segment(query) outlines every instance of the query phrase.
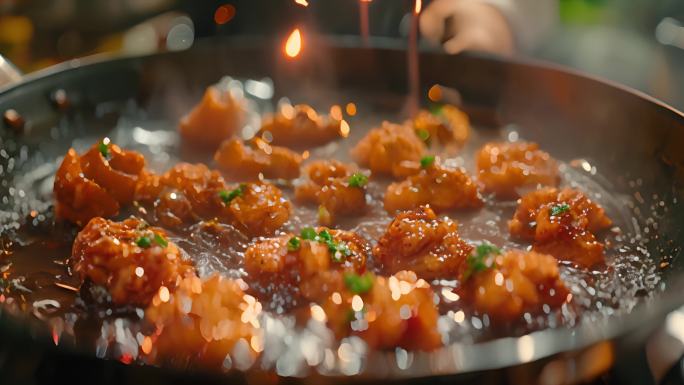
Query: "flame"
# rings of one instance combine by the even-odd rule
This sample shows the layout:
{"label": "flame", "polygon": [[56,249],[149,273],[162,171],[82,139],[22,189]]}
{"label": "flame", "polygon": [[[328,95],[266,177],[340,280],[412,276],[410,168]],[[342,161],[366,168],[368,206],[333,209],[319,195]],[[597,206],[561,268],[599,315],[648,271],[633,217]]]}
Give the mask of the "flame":
{"label": "flame", "polygon": [[364,1],[365,3],[369,3],[373,0],[359,0],[363,3]]}
{"label": "flame", "polygon": [[415,0],[415,5],[414,12],[415,14],[419,14],[421,12],[422,4],[422,0]]}
{"label": "flame", "polygon": [[308,7],[309,4],[307,0],[294,0],[296,4],[306,7]]}
{"label": "flame", "polygon": [[297,27],[289,36],[286,42],[284,50],[286,55],[289,57],[294,58],[299,55],[302,48],[302,38],[300,30]]}

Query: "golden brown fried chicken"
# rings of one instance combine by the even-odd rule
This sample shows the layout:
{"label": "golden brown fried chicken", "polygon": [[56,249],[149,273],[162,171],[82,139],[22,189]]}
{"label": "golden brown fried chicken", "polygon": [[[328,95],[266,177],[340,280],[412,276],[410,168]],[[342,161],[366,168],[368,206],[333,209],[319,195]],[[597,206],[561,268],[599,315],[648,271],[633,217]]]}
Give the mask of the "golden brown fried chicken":
{"label": "golden brown fried chicken", "polygon": [[118,214],[120,207],[131,202],[134,194],[136,184],[143,171],[145,163],[144,157],[138,152],[124,150],[105,139],[91,147],[87,152],[79,156],[73,148],[68,151],[56,174],[54,185],[54,192],[56,203],[56,213],[58,217],[83,225],[92,218],[99,216],[112,216]]}
{"label": "golden brown fried chicken", "polygon": [[463,271],[466,260],[473,248],[458,236],[458,224],[447,217],[439,219],[429,206],[422,206],[412,210],[399,213],[391,223],[372,251],[376,260],[382,264],[383,271],[389,274],[402,270],[413,270],[419,277],[429,280],[457,276]]}
{"label": "golden brown fried chicken", "polygon": [[426,150],[425,145],[410,126],[394,124],[384,121],[381,126],[370,130],[366,136],[359,141],[351,151],[353,159],[362,166],[368,168],[374,173],[391,175],[398,177],[407,175],[401,163],[407,161],[419,162],[424,155]]}
{"label": "golden brown fried chicken", "polygon": [[353,216],[363,214],[367,208],[366,192],[367,178],[365,174],[356,171],[354,166],[342,163],[335,160],[320,160],[309,164],[306,171],[309,179],[295,187],[295,198],[301,202],[315,203],[319,205],[319,223],[323,225],[331,225],[337,216]]}
{"label": "golden brown fried chicken", "polygon": [[[428,204],[437,212],[453,209],[480,208],[483,204],[476,185],[462,168],[452,168],[437,164],[432,161],[429,165],[424,162],[425,166],[416,174],[409,176],[403,181],[390,184],[387,189],[384,200],[384,207],[390,213],[400,210],[409,210]],[[423,160],[434,159],[426,156]]]}
{"label": "golden brown fried chicken", "polygon": [[272,238],[268,238],[257,241],[248,247],[245,253],[245,269],[255,277],[273,281],[304,281],[315,274],[333,269],[356,272],[365,272],[366,259],[369,249],[367,242],[361,237],[353,232],[323,228],[316,230],[312,228],[305,228],[300,235],[287,234]]}
{"label": "golden brown fried chicken", "polygon": [[560,180],[557,162],[547,153],[541,150],[536,143],[521,142],[513,143],[488,143],[476,154],[477,175],[479,181],[483,184],[485,192],[490,192],[503,199],[517,198],[523,189],[531,189],[538,185],[549,186],[557,186]]}
{"label": "golden brown fried chicken", "polygon": [[426,110],[421,110],[413,119],[412,124],[417,136],[425,142],[430,144],[437,143],[444,145],[453,144],[459,146],[463,146],[470,134],[470,123],[467,115],[462,111],[456,107],[451,105],[443,105],[436,114]]}
{"label": "golden brown fried chicken", "polygon": [[194,275],[194,269],[189,261],[185,260],[174,243],[170,242],[162,229],[147,226],[144,222],[135,218],[130,218],[118,223],[97,217],[92,219],[79,233],[74,242],[71,259],[73,270],[83,281],[88,280],[107,289],[114,303],[118,305],[147,305],[153,296],[160,291],[172,292],[183,277]]}
{"label": "golden brown fried chicken", "polygon": [[256,180],[260,174],[269,179],[293,179],[299,177],[302,158],[299,154],[284,147],[272,146],[261,139],[257,138],[252,142],[252,146],[246,146],[240,139],[233,139],[224,141],[214,155],[214,160],[222,171],[236,178]]}
{"label": "golden brown fried chicken", "polygon": [[269,235],[285,223],[290,216],[291,204],[283,196],[282,192],[272,184],[264,182],[246,183],[228,186],[217,171],[211,170],[202,164],[179,163],[162,176],[146,174],[141,180],[136,191],[136,199],[142,201],[153,201],[158,219],[168,226],[176,226],[193,223],[203,219],[216,219],[222,222],[231,224],[252,235]]}
{"label": "golden brown fried chicken", "polygon": [[328,324],[339,339],[349,335],[358,335],[373,349],[391,349],[400,347],[411,350],[430,351],[442,346],[441,337],[437,329],[438,311],[433,300],[434,294],[426,280],[417,278],[415,273],[408,271],[402,271],[390,277],[376,276],[372,273],[360,274],[335,272],[329,275],[330,287],[339,289],[339,291],[325,292],[321,304]]}
{"label": "golden brown fried chicken", "polygon": [[[245,354],[249,357],[238,357],[250,363],[259,353],[253,348],[262,337],[258,317],[261,312],[261,304],[252,296],[245,294],[246,284],[240,280],[229,279],[214,274],[204,279],[193,276],[183,279],[174,294],[159,293],[154,297],[151,304],[145,311],[146,319],[157,328],[146,353],[160,361],[168,361],[184,364],[188,362],[215,369],[221,368],[225,361],[236,360],[236,354]],[[245,348],[238,352],[233,349],[241,339]]]}
{"label": "golden brown fried chicken", "polygon": [[203,164],[197,164],[179,163],[162,175],[147,173],[141,178],[136,189],[135,199],[139,201],[154,202],[157,219],[167,226],[173,227],[196,222],[203,218],[217,218],[227,222],[230,218],[230,214],[221,198],[221,192],[226,190],[226,183],[218,172],[210,169]]}
{"label": "golden brown fried chicken", "polygon": [[281,108],[275,115],[265,118],[260,129],[259,134],[262,138],[271,144],[292,147],[319,146],[341,137],[341,127],[344,123],[340,116],[321,116],[311,107],[307,105],[297,105],[293,106],[287,105]]}
{"label": "golden brown fried chicken", "polygon": [[245,122],[246,106],[244,99],[237,97],[226,91],[220,91],[215,85],[207,88],[201,101],[186,115],[181,119],[179,128],[182,139],[192,144],[208,148],[215,148],[224,140],[234,135]]}
{"label": "golden brown fried chicken", "polygon": [[[237,228],[242,229],[253,236],[262,235],[271,235],[288,220],[292,209],[289,201],[283,197],[282,191],[272,184],[265,182],[240,184],[226,194],[221,194],[223,199],[234,219],[234,224]],[[233,199],[229,199],[232,193],[237,193]]]}
{"label": "golden brown fried chicken", "polygon": [[548,305],[549,310],[556,310],[563,304],[571,300],[571,295],[560,277],[556,259],[549,255],[531,251],[511,250],[499,255],[497,248],[489,248],[483,253],[481,244],[477,250],[477,254],[468,261],[469,267],[461,277],[462,284],[458,291],[462,301],[468,303],[481,315],[487,314],[494,323],[506,324],[521,318],[527,312],[534,315],[543,311],[544,305]]}
{"label": "golden brown fried chicken", "polygon": [[529,193],[521,199],[513,218],[509,223],[509,229],[512,236],[533,242],[533,249],[541,252],[551,254],[561,260],[569,260],[587,268],[604,261],[603,244],[596,240],[595,234],[610,227],[612,223],[602,208],[579,191],[571,189],[564,189],[546,188]]}

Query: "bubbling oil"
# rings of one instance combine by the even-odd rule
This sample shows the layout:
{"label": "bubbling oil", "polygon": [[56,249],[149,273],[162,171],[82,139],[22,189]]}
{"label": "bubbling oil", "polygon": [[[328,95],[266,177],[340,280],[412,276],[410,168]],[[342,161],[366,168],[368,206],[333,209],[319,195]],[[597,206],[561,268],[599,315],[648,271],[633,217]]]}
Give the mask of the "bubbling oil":
{"label": "bubbling oil", "polygon": [[[68,342],[90,350],[99,357],[114,358],[126,363],[146,360],[140,353],[150,349],[143,309],[114,307],[91,303],[68,267],[71,245],[77,232],[76,227],[54,221],[51,200],[52,180],[61,159],[43,159],[39,153],[31,155],[20,149],[18,153],[25,168],[11,180],[12,203],[6,202],[0,214],[3,229],[0,265],[3,293],[0,299],[6,308],[35,317],[46,324],[56,344]],[[629,312],[641,298],[652,296],[661,281],[659,268],[644,246],[645,236],[628,203],[635,197],[612,193],[610,184],[588,160],[576,159],[561,163],[562,185],[579,188],[604,207],[616,226],[601,239],[606,245],[606,264],[594,270],[584,270],[562,263],[561,274],[573,296],[573,301],[555,312],[545,307],[543,314],[525,314],[519,323],[503,328],[493,329],[487,316],[473,316],[455,297],[456,278],[431,281],[441,315],[437,326],[445,344],[475,344],[505,336],[519,336],[544,328],[571,328],[578,324]],[[222,368],[246,370],[255,367],[274,371],[281,375],[302,375],[313,369],[324,374],[357,374],[373,365],[362,358],[370,352],[357,336],[336,341],[321,319],[318,305],[298,302],[295,287],[252,287],[263,304],[262,320],[263,340],[256,343],[261,352],[258,365],[239,352],[240,342]],[[181,144],[175,130],[176,122],[163,119],[152,119],[132,102],[108,136],[115,144],[144,153],[149,167],[159,173],[178,161],[201,161],[212,167],[211,154],[189,150]],[[243,254],[251,240],[228,225],[221,225],[217,231],[207,232],[200,223],[181,230],[168,228],[170,237],[194,263],[200,276],[217,273],[251,282],[243,266]],[[507,224],[516,208],[516,201],[499,201],[487,196],[485,207],[474,211],[456,211],[444,213],[459,222],[459,234],[470,243],[490,242],[504,249],[528,249],[530,245],[509,239]],[[385,108],[363,110],[363,106],[372,106],[374,98],[350,97],[338,92],[327,99],[355,102],[354,116],[347,117],[351,127],[348,137],[308,151],[308,160],[335,158],[342,161],[350,161],[349,150],[368,130],[384,120],[399,121],[400,117]],[[390,180],[373,176],[368,189],[372,204],[364,216],[341,219],[336,227],[356,232],[374,244],[392,219],[382,207],[383,195]],[[463,167],[473,176],[475,151],[488,141],[535,140],[523,137],[516,127],[495,128],[475,127],[465,147],[457,152],[440,152],[443,162]],[[316,226],[316,207],[296,204],[290,219],[280,231],[297,233],[303,226]],[[398,348],[394,353],[398,367],[408,370],[419,359],[412,353]],[[99,137],[81,137],[72,139],[71,145],[81,152]],[[289,199],[293,199],[292,183],[275,181]],[[121,216],[133,214],[145,217],[148,208],[137,206]],[[310,320],[303,322],[293,314],[302,311],[311,313]],[[368,268],[376,269],[371,255]],[[5,168],[4,181],[12,170]],[[314,105],[322,110],[330,106]]]}

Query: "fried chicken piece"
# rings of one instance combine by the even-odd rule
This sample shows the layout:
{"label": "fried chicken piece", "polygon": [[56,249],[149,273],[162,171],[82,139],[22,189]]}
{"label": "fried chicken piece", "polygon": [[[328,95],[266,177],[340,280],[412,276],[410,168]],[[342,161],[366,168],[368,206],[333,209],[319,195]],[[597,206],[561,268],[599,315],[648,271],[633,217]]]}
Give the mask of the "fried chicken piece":
{"label": "fried chicken piece", "polygon": [[136,189],[135,200],[154,202],[154,207],[157,218],[166,226],[175,227],[185,224],[195,223],[204,218],[217,218],[222,221],[230,221],[231,215],[221,198],[221,192],[226,190],[226,183],[218,172],[210,169],[204,164],[179,163],[162,175],[146,173],[140,180]]}
{"label": "fried chicken piece", "polygon": [[[258,318],[262,308],[260,303],[253,297],[245,293],[247,286],[243,281],[230,279],[214,274],[202,280],[196,276],[191,276],[182,280],[177,290],[170,295],[159,292],[145,311],[146,320],[156,326],[156,331],[152,336],[153,341],[147,353],[156,361],[165,361],[183,365],[189,363],[208,368],[221,369],[227,355],[229,360],[236,360],[236,355],[249,355],[238,357],[248,362],[253,361],[258,355],[250,343],[253,338],[261,338],[260,326]],[[241,339],[245,349],[235,350],[236,345]]]}
{"label": "fried chicken piece", "polygon": [[244,99],[236,96],[227,91],[223,91],[214,86],[210,86],[206,90],[200,102],[187,114],[180,119],[179,131],[182,139],[194,145],[210,148],[215,148],[224,140],[234,135],[244,124],[246,117],[246,103]]}
{"label": "fried chicken piece", "polygon": [[542,312],[545,304],[552,310],[558,309],[562,304],[570,301],[572,296],[560,277],[556,259],[549,255],[531,251],[510,250],[503,254],[484,256],[493,260],[474,262],[469,259],[469,263],[482,263],[479,268],[471,269],[461,276],[462,285],[458,290],[461,300],[471,305],[480,314],[487,314],[494,323],[505,324],[519,319],[527,312],[534,315]]}
{"label": "fried chicken piece", "polygon": [[479,150],[476,156],[476,160],[478,179],[483,185],[486,192],[494,193],[497,197],[502,199],[517,198],[525,188],[530,189],[538,185],[549,186],[557,186],[560,180],[557,162],[547,153],[542,151],[536,143],[521,142],[513,143],[489,143]]}
{"label": "fried chicken piece", "polygon": [[333,269],[338,270],[357,272],[365,271],[366,259],[369,249],[367,242],[360,236],[353,232],[323,228],[319,228],[318,232],[308,227],[301,235],[287,234],[276,237],[259,240],[249,246],[245,253],[245,269],[255,277],[259,277],[271,281],[304,281],[315,274]]}
{"label": "fried chicken piece", "polygon": [[370,130],[366,136],[359,141],[351,151],[351,155],[354,160],[362,166],[370,169],[373,173],[382,174],[388,174],[397,177],[406,176],[405,170],[401,167],[401,163],[405,161],[411,161],[418,162],[424,154],[426,150],[426,146],[414,132],[411,126],[394,124],[387,122],[383,122],[381,126]]}
{"label": "fried chicken piece", "polygon": [[421,110],[413,119],[412,124],[417,136],[428,144],[437,143],[444,145],[453,144],[460,147],[464,145],[470,134],[470,124],[468,116],[462,111],[456,107],[451,105],[443,105],[436,114],[426,110]]}
{"label": "fried chicken piece", "polygon": [[376,260],[382,264],[383,271],[389,274],[402,270],[412,270],[421,278],[429,280],[457,276],[463,271],[466,259],[472,251],[472,247],[458,236],[458,224],[447,217],[438,218],[433,210],[428,206],[421,206],[413,210],[399,213],[390,224],[387,229],[374,248],[373,253]]}
{"label": "fried chicken piece", "polygon": [[581,192],[573,189],[567,189],[546,188],[529,193],[521,199],[513,218],[509,223],[509,230],[512,236],[521,239],[532,241],[534,250],[554,255],[557,259],[573,261],[581,266],[590,267],[604,260],[603,244],[596,240],[595,234],[609,228],[612,224],[611,220],[605,215],[605,211]]}
{"label": "fried chicken piece", "polygon": [[306,171],[309,179],[295,187],[295,198],[301,202],[314,203],[319,205],[319,211],[318,222],[323,225],[331,225],[338,216],[354,216],[363,214],[367,209],[366,189],[367,181],[366,175],[356,171],[354,166],[330,159],[316,161],[309,164]]}
{"label": "fried chicken piece", "polygon": [[401,210],[409,210],[428,204],[436,211],[444,211],[452,209],[480,208],[483,204],[476,185],[462,168],[453,168],[433,163],[421,169],[417,174],[409,176],[403,181],[390,184],[387,189],[384,200],[384,206],[387,212],[392,213]]}
{"label": "fried chicken piece", "polygon": [[161,176],[146,174],[139,184],[136,193],[136,199],[143,201],[154,201],[157,216],[166,226],[178,226],[184,224],[195,223],[202,219],[216,219],[221,222],[229,223],[252,235],[270,235],[288,220],[292,205],[283,196],[281,191],[273,185],[265,182],[247,183],[229,187],[217,171],[211,170],[203,164],[180,163]]}
{"label": "fried chicken piece", "polygon": [[106,140],[93,145],[84,155],[79,156],[74,149],[70,149],[65,156],[55,176],[54,189],[57,216],[81,225],[85,224],[92,218],[100,216],[112,216],[118,214],[121,206],[131,203],[137,182],[144,168],[145,160],[141,153],[124,150]]}
{"label": "fried chicken piece", "polygon": [[263,139],[272,144],[290,147],[296,147],[319,146],[327,143],[340,137],[342,124],[347,124],[339,117],[330,115],[326,116],[319,115],[312,107],[304,104],[292,106],[288,105],[284,106],[274,115],[265,118],[260,129],[259,134]]}
{"label": "fried chicken piece", "polygon": [[425,280],[417,278],[416,274],[410,271],[402,271],[390,277],[375,276],[372,272],[361,275],[350,273],[333,272],[329,276],[329,286],[341,289],[330,294],[325,293],[322,305],[328,324],[338,338],[354,335],[361,337],[373,349],[392,349],[398,347],[410,350],[430,351],[442,346],[441,337],[437,329],[438,311],[433,300],[434,294],[430,286]]}
{"label": "fried chicken piece", "polygon": [[265,182],[250,183],[242,184],[230,191],[241,191],[238,195],[227,203],[228,207],[234,219],[234,225],[239,228],[254,236],[263,235],[271,235],[288,220],[292,209],[291,204],[287,199],[283,197],[282,191],[272,184]]}
{"label": "fried chicken piece", "polygon": [[299,154],[284,147],[272,146],[257,137],[250,146],[246,146],[240,139],[233,139],[224,141],[214,155],[214,160],[222,171],[238,179],[257,179],[260,174],[269,179],[293,179],[299,177],[302,158]]}
{"label": "fried chicken piece", "polygon": [[152,227],[148,227],[146,223],[136,218],[130,218],[120,222],[114,222],[98,217],[92,219],[79,233],[74,241],[71,258],[73,270],[83,281],[88,280],[107,289],[113,302],[118,305],[147,305],[155,293],[166,290],[167,293],[174,290],[181,278],[194,274],[194,269],[191,263],[183,258],[177,246],[168,240],[163,229]]}

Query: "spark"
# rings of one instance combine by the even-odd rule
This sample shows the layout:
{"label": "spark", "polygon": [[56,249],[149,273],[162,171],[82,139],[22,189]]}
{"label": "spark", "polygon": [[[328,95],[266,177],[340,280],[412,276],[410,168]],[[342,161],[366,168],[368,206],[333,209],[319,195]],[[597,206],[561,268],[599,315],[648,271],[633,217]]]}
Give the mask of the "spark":
{"label": "spark", "polygon": [[294,58],[298,56],[302,48],[302,35],[299,28],[295,28],[288,38],[286,42],[284,50],[286,55],[291,58]]}

